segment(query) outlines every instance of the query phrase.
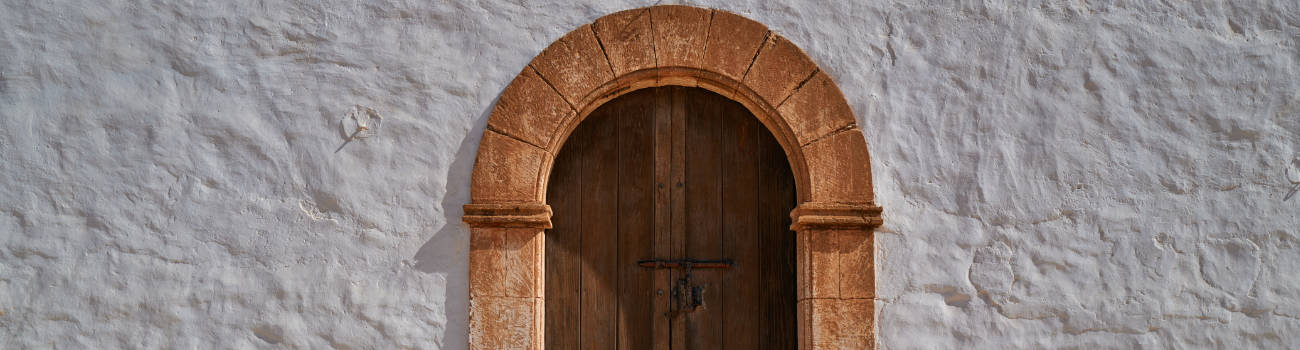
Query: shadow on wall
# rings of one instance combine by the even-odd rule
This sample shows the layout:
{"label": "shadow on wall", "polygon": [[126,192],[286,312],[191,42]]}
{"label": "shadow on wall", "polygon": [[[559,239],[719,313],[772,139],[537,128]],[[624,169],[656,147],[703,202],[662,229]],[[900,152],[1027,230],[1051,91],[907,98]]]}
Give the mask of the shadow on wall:
{"label": "shadow on wall", "polygon": [[418,250],[413,258],[416,270],[427,273],[444,274],[447,283],[444,308],[447,323],[442,338],[441,349],[468,349],[468,273],[469,228],[461,219],[463,215],[463,205],[470,201],[471,176],[479,142],[487,125],[488,117],[499,99],[499,95],[488,104],[487,109],[480,115],[461,143],[448,170],[446,177],[446,190],[441,204],[446,223]]}

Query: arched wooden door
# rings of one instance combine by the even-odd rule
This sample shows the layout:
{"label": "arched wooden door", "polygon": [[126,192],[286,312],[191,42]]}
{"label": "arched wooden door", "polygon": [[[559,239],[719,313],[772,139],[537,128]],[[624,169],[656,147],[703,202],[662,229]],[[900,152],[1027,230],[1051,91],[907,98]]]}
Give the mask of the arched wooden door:
{"label": "arched wooden door", "polygon": [[546,232],[545,301],[545,341],[547,349],[795,349],[796,345],[795,235],[790,228],[790,213],[795,204],[795,183],[783,150],[768,131],[742,105],[701,88],[663,87],[635,91],[598,107],[571,135],[555,161],[547,192],[554,228]]}

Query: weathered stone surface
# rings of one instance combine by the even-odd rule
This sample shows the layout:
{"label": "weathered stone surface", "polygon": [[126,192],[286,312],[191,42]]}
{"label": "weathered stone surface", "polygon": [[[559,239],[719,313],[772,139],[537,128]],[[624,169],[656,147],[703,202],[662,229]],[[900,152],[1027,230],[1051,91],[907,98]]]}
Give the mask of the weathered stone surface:
{"label": "weathered stone surface", "polygon": [[655,47],[655,35],[652,29],[650,9],[641,8],[622,11],[602,17],[593,23],[592,27],[603,44],[605,52],[616,75],[620,75],[642,69],[652,68],[656,66]]}
{"label": "weathered stone surface", "polygon": [[470,264],[470,289],[471,297],[502,297],[535,298],[543,297],[544,240],[541,228],[493,228],[475,228],[471,229]]}
{"label": "weathered stone surface", "polygon": [[839,299],[806,299],[798,301],[797,310],[800,322],[800,331],[799,348],[811,350],[838,349],[837,343],[841,336],[840,328]]}
{"label": "weathered stone surface", "polygon": [[823,72],[816,72],[812,78],[803,85],[781,104],[778,110],[782,117],[787,121],[794,133],[800,145],[804,145],[830,133],[849,126],[855,123],[855,119],[843,95],[832,79]]}
{"label": "weathered stone surface", "polygon": [[502,255],[505,266],[517,267],[507,269],[503,280],[505,296],[516,297],[528,297],[539,298],[544,297],[544,237],[543,230],[528,228],[519,228],[515,229],[506,229],[502,248]]}
{"label": "weathered stone surface", "polygon": [[874,246],[872,232],[861,230],[839,230],[836,234],[838,255],[838,268],[839,298],[875,298]]}
{"label": "weathered stone surface", "polygon": [[565,120],[572,117],[574,112],[571,106],[537,74],[531,66],[526,68],[512,81],[496,104],[489,120],[489,126],[500,132],[519,138],[528,143],[544,148],[550,144],[558,126]]}
{"label": "weathered stone surface", "polygon": [[539,299],[533,298],[489,297],[474,297],[469,300],[470,316],[470,349],[481,350],[509,349],[514,350],[540,350],[543,346],[540,330],[533,321]]}
{"label": "weathered stone surface", "polygon": [[839,249],[838,230],[815,230],[796,233],[797,281],[798,285],[797,296],[799,300],[814,298],[839,298],[839,294],[841,274],[839,260]]}
{"label": "weathered stone surface", "polygon": [[504,229],[496,228],[476,228],[471,230],[470,237],[470,247],[468,263],[469,271],[469,283],[470,297],[507,296],[505,281],[508,268],[505,259],[505,253],[502,248],[505,244],[506,235]]}
{"label": "weathered stone surface", "polygon": [[872,199],[870,168],[867,162],[849,162],[844,159],[868,159],[867,148],[859,130],[853,129],[836,133],[804,147],[804,155],[807,161],[811,182],[812,201],[842,203],[870,203]]}
{"label": "weathered stone surface", "polygon": [[810,336],[800,338],[800,349],[867,349],[875,345],[874,322],[874,300],[868,299],[808,299],[799,301],[797,307],[800,320],[800,331]]}
{"label": "weathered stone surface", "polygon": [[778,35],[772,34],[760,50],[751,67],[744,78],[744,84],[748,86],[764,99],[774,106],[780,105],[800,83],[804,82],[817,68],[808,56],[800,49],[788,40]]}
{"label": "weathered stone surface", "polygon": [[767,28],[760,23],[733,13],[721,10],[715,10],[709,29],[709,33],[702,66],[740,82],[753,62],[755,55],[766,39],[769,32]]}
{"label": "weathered stone surface", "polygon": [[613,78],[613,74],[605,54],[590,25],[583,25],[567,34],[541,52],[530,65],[572,104],[576,105],[598,86]]}
{"label": "weathered stone surface", "polygon": [[651,6],[651,16],[654,22],[655,42],[655,50],[658,66],[665,67],[681,66],[686,67],[698,67],[705,48],[711,14],[711,10],[694,7],[675,5]]}
{"label": "weathered stone surface", "polygon": [[839,337],[836,341],[838,349],[867,349],[875,347],[875,299],[855,299],[845,298],[837,301],[839,318],[838,325]]}
{"label": "weathered stone surface", "polygon": [[546,152],[537,147],[510,137],[489,130],[484,133],[473,171],[484,175],[475,175],[471,188],[472,198],[477,203],[504,202],[530,202],[538,200],[539,194],[538,177]]}
{"label": "weathered stone surface", "polygon": [[874,298],[874,273],[872,232],[863,230],[851,229],[811,229],[797,232],[796,244],[798,295],[799,300],[814,298]]}

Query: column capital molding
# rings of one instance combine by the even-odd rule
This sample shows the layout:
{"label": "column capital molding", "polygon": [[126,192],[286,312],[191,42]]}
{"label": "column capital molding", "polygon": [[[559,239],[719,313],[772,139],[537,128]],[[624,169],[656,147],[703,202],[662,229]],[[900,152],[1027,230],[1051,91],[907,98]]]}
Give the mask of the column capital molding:
{"label": "column capital molding", "polygon": [[531,228],[548,229],[552,228],[551,220],[552,212],[548,205],[537,202],[530,203],[471,203],[463,206],[464,212],[462,219],[467,225],[473,228]]}
{"label": "column capital molding", "polygon": [[790,229],[796,232],[813,229],[855,229],[868,230],[883,225],[882,208],[872,203],[856,204],[848,203],[804,202],[791,212],[792,224]]}

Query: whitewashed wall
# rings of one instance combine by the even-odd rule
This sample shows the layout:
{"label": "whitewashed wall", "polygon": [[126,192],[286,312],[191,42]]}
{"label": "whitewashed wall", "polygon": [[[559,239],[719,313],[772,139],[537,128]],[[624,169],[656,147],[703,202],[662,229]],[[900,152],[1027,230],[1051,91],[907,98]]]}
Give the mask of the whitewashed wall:
{"label": "whitewashed wall", "polygon": [[[477,143],[496,95],[534,55],[565,32],[605,14],[653,3],[601,1],[584,4],[468,0],[367,2],[159,1],[154,2],[5,0],[0,12],[0,348],[466,348],[467,230],[459,220]],[[765,23],[800,46],[839,83],[865,130],[886,225],[877,232],[878,337],[883,348],[1296,348],[1300,341],[1300,199],[1283,200],[1293,188],[1285,169],[1300,164],[1300,6],[1296,1],[1174,2],[1134,1],[789,2],[746,0],[689,3],[727,9]],[[373,108],[385,118],[378,135],[346,144],[338,123],[356,105]]]}

